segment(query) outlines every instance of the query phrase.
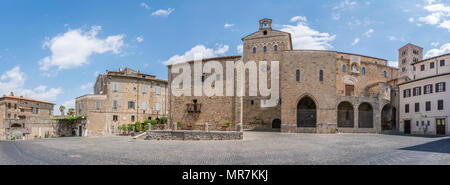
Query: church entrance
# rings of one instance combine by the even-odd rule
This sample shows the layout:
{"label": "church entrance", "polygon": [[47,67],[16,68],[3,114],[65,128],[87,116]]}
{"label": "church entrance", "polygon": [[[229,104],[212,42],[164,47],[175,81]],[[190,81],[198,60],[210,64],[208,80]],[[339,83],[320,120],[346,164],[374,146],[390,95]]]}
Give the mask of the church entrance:
{"label": "church entrance", "polygon": [[297,108],[297,126],[300,127],[313,127],[315,128],[317,124],[317,116],[316,105],[314,101],[309,97],[303,97],[299,102]]}

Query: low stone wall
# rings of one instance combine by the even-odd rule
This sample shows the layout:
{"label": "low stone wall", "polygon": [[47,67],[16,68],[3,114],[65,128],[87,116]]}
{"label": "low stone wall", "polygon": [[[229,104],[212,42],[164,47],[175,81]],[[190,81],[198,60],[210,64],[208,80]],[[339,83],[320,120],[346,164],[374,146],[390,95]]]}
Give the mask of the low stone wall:
{"label": "low stone wall", "polygon": [[243,138],[243,132],[239,132],[229,131],[230,132],[222,131],[213,131],[209,132],[201,131],[193,131],[189,130],[177,131],[167,131],[164,130],[160,131],[148,131],[147,134],[146,140],[242,140]]}

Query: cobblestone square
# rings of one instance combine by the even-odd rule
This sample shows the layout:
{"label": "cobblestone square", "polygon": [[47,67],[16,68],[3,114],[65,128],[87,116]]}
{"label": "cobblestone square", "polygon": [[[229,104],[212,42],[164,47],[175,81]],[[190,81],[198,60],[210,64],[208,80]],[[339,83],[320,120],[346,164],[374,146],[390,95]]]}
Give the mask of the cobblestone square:
{"label": "cobblestone square", "polygon": [[275,132],[245,132],[243,141],[155,141],[133,140],[128,137],[98,137],[76,138],[60,138],[28,141],[0,142],[0,164],[14,164],[70,165],[81,164],[156,165],[286,165],[373,165],[450,165],[450,137],[432,137],[393,135],[364,134],[286,134]]}

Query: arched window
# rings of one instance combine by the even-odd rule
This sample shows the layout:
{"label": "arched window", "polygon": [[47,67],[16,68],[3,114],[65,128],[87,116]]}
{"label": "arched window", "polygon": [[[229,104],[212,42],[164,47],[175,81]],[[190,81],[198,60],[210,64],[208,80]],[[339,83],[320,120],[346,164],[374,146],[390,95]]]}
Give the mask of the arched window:
{"label": "arched window", "polygon": [[300,82],[300,70],[297,69],[296,72],[296,81],[299,82]]}
{"label": "arched window", "polygon": [[267,46],[264,46],[264,53],[268,52],[267,51]]}
{"label": "arched window", "polygon": [[255,55],[256,51],[256,47],[253,48],[253,52]]}
{"label": "arched window", "polygon": [[278,45],[275,45],[274,47],[274,51],[277,52],[278,50]]}
{"label": "arched window", "polygon": [[362,75],[366,75],[365,74],[366,70],[365,72],[365,67],[363,67],[362,70]]}
{"label": "arched window", "polygon": [[324,81],[323,76],[323,70],[320,70],[319,75],[319,79],[322,83]]}
{"label": "arched window", "polygon": [[346,72],[346,66],[344,64],[342,67],[342,72]]}
{"label": "arched window", "polygon": [[383,73],[384,78],[387,78],[387,72],[385,70]]}

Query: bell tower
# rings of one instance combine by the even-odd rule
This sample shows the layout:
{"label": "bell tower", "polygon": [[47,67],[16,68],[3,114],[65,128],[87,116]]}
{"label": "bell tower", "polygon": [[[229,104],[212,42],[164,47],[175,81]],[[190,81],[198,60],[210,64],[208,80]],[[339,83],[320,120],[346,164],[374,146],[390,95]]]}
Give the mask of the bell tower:
{"label": "bell tower", "polygon": [[272,30],[272,19],[264,18],[266,19],[263,19],[259,21],[260,25],[260,30]]}

